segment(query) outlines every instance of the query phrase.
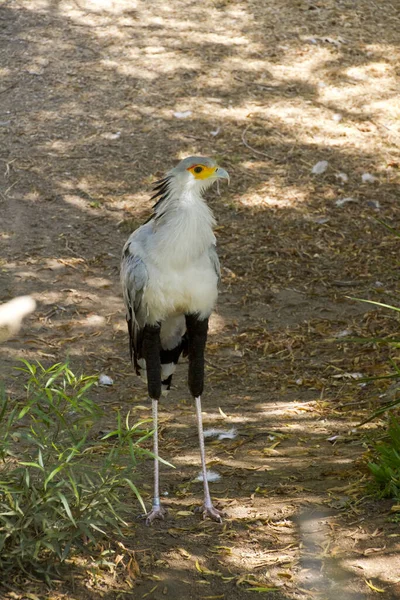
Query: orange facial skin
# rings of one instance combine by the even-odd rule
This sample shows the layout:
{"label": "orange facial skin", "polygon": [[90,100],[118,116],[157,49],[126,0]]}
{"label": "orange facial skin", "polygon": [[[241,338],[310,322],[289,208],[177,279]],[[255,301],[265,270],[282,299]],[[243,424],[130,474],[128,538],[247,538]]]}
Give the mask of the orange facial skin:
{"label": "orange facial skin", "polygon": [[204,165],[199,164],[195,165],[194,165],[187,169],[188,171],[192,173],[195,178],[198,179],[203,180],[208,178],[214,174],[217,168],[217,166],[213,167],[208,167]]}

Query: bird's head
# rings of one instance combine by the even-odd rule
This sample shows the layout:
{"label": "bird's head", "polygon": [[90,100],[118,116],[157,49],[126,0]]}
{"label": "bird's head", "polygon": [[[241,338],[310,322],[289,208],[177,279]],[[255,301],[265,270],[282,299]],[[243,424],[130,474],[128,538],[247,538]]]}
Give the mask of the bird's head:
{"label": "bird's head", "polygon": [[168,173],[166,177],[174,177],[177,183],[181,183],[182,187],[193,189],[201,193],[216,181],[221,179],[230,180],[227,171],[217,165],[216,161],[212,158],[197,156],[192,156],[182,160],[179,164]]}
{"label": "bird's head", "polygon": [[188,193],[194,193],[199,196],[216,181],[222,179],[229,181],[229,175],[223,168],[219,167],[214,159],[205,157],[193,156],[184,159],[175,167],[168,172],[165,177],[155,183],[152,199],[157,201],[153,208],[157,210],[162,205],[164,206],[165,201],[174,197],[179,197],[183,194]]}

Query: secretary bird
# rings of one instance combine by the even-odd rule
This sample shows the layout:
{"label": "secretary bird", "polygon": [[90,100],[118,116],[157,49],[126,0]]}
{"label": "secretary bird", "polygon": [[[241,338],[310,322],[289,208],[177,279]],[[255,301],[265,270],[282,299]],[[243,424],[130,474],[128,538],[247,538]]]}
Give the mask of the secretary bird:
{"label": "secretary bird", "polygon": [[208,516],[218,522],[222,522],[222,513],[213,506],[208,486],[201,406],[204,378],[204,351],[206,343],[209,317],[216,303],[220,269],[213,229],[215,222],[212,212],[203,198],[203,192],[217,180],[230,178],[228,173],[211,158],[192,156],[184,159],[155,184],[152,199],[156,199],[151,218],[131,234],[122,251],[121,279],[126,310],[131,356],[136,372],[147,381],[148,393],[151,400],[154,432],[154,493],[152,509],[146,516],[148,526],[156,519],[163,519],[166,513],[160,502],[158,448],[158,402],[162,393],[170,389],[173,374],[181,354],[188,355],[189,364],[188,383],[189,389],[195,400],[204,490],[204,503],[201,509],[204,519]]}

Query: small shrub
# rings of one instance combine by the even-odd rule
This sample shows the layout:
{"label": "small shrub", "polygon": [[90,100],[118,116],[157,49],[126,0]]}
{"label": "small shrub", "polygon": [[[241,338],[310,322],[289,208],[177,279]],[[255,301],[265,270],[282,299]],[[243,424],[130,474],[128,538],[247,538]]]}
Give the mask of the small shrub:
{"label": "small shrub", "polygon": [[[390,373],[384,375],[368,377],[358,380],[358,382],[370,382],[385,381],[392,382],[392,386],[395,390],[394,399],[392,399],[375,411],[368,417],[361,422],[359,426],[363,425],[373,420],[378,417],[383,415],[400,407],[400,396],[398,399],[396,393],[398,385],[400,381],[400,368],[392,357],[389,359],[392,369]],[[396,334],[383,337],[365,338],[348,338],[348,342],[368,343],[372,343],[377,346],[386,346],[397,351],[400,347],[400,340]],[[391,305],[364,299],[350,298],[356,300],[392,310],[396,313],[400,313],[400,308]]]}
{"label": "small shrub", "polygon": [[118,531],[123,523],[124,499],[127,490],[133,492],[144,509],[139,492],[130,478],[138,459],[151,454],[139,445],[153,433],[142,428],[146,420],[130,426],[128,414],[124,422],[118,414],[116,429],[99,439],[93,428],[102,414],[98,405],[87,397],[87,393],[96,381],[97,377],[75,376],[66,364],[57,364],[47,369],[40,364],[32,364],[22,360],[24,366],[19,369],[27,376],[26,401],[14,403],[3,395],[0,410],[0,514],[0,569],[4,571],[16,566],[26,572],[42,575],[48,580],[67,557],[88,544],[94,543],[108,531]]}
{"label": "small shrub", "polygon": [[400,423],[392,417],[389,423],[388,434],[387,439],[375,444],[376,457],[374,462],[367,463],[374,478],[374,486],[380,496],[389,498],[400,499]]}

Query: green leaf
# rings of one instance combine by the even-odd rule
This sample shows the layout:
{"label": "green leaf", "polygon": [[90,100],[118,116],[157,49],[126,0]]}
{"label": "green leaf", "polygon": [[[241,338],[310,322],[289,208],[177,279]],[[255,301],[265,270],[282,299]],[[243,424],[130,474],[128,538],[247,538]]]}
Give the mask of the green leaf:
{"label": "green leaf", "polygon": [[144,502],[137,488],[130,479],[126,478],[124,478],[124,480],[129,486],[135,494],[142,508],[145,513],[147,512],[146,509]]}
{"label": "green leaf", "polygon": [[377,417],[385,413],[385,412],[398,406],[400,406],[400,399],[396,400],[396,401],[385,404],[384,406],[377,410],[369,417],[357,425],[357,427],[359,427],[371,421]]}
{"label": "green leaf", "polygon": [[39,463],[21,461],[19,464],[24,466],[36,468],[42,471],[44,471],[44,469],[42,465],[38,464]]}
{"label": "green leaf", "polygon": [[59,364],[54,365],[54,371],[47,381],[44,386],[45,388],[49,388],[53,383],[66,368],[66,366],[67,365],[58,363]]}
{"label": "green leaf", "polygon": [[68,556],[72,545],[72,540],[68,542],[67,543],[63,550],[60,558],[62,563]]}
{"label": "green leaf", "polygon": [[129,452],[133,465],[136,465],[137,463],[137,462],[135,454],[135,449],[131,438],[129,438],[128,441],[129,448]]}
{"label": "green leaf", "polygon": [[79,390],[78,397],[80,397],[84,394],[91,388],[92,388],[94,384],[97,380],[98,379],[97,377],[92,380],[88,382]]}
{"label": "green leaf", "polygon": [[22,408],[18,415],[18,420],[22,419],[29,411],[31,407],[30,405],[26,405],[26,406]]}
{"label": "green leaf", "polygon": [[130,416],[130,409],[127,413],[125,421],[125,426],[128,431],[130,430],[129,420]]}
{"label": "green leaf", "polygon": [[394,306],[379,302],[358,298],[347,296],[346,297],[354,301],[358,301],[375,305],[385,308],[387,308],[395,311],[400,312],[400,308]]}
{"label": "green leaf", "polygon": [[380,376],[376,376],[361,378],[357,380],[357,383],[364,382],[368,382],[380,380],[391,379],[395,378],[396,379],[400,377],[397,373],[388,373],[390,374]]}
{"label": "green leaf", "polygon": [[390,334],[384,337],[355,337],[337,338],[336,337],[334,341],[341,344],[349,342],[354,343],[359,343],[382,344],[396,344],[400,343],[400,338],[392,338],[394,334]]}
{"label": "green leaf", "polygon": [[107,535],[106,532],[99,527],[93,523],[90,523],[90,527],[95,530],[103,534],[103,535]]}
{"label": "green leaf", "polygon": [[75,527],[77,527],[77,525],[71,511],[69,504],[65,495],[60,492],[58,492],[58,496],[60,499],[62,503],[69,518]]}
{"label": "green leaf", "polygon": [[382,225],[387,229],[393,234],[398,237],[400,237],[400,232],[398,231],[394,228],[381,219],[375,218],[375,222],[376,221]]}
{"label": "green leaf", "polygon": [[101,440],[105,440],[110,438],[111,437],[115,437],[119,435],[120,434],[120,430],[118,429],[116,429],[101,437]]}
{"label": "green leaf", "polygon": [[[27,360],[23,359],[19,359],[27,368],[27,372],[31,373],[33,375],[35,374],[37,369],[36,366],[28,362]],[[20,368],[17,367],[16,370],[19,370],[24,371],[24,369]]]}
{"label": "green leaf", "polygon": [[[152,423],[152,418],[146,418],[148,419],[143,419],[134,424],[130,429],[131,433],[132,432],[136,431],[139,427],[148,423]],[[153,430],[148,431],[152,434],[154,430]]]}
{"label": "green leaf", "polygon": [[144,435],[139,438],[136,442],[137,445],[141,444],[142,442],[146,440],[153,435],[153,432],[151,430]]}
{"label": "green leaf", "polygon": [[[2,398],[2,402],[0,414],[0,422],[2,421],[5,415],[6,411],[8,407],[8,402],[6,398],[4,398],[6,397]],[[4,388],[2,387],[1,387],[1,392],[2,396],[4,392]]]}
{"label": "green leaf", "polygon": [[46,479],[44,483],[44,488],[46,491],[48,483],[53,479],[55,475],[61,471],[66,465],[65,464],[61,464],[52,471]]}
{"label": "green leaf", "polygon": [[145,449],[142,449],[142,453],[154,459],[156,459],[163,464],[172,468],[175,469],[176,467],[172,464],[158,456],[157,458],[152,452],[151,452]]}

